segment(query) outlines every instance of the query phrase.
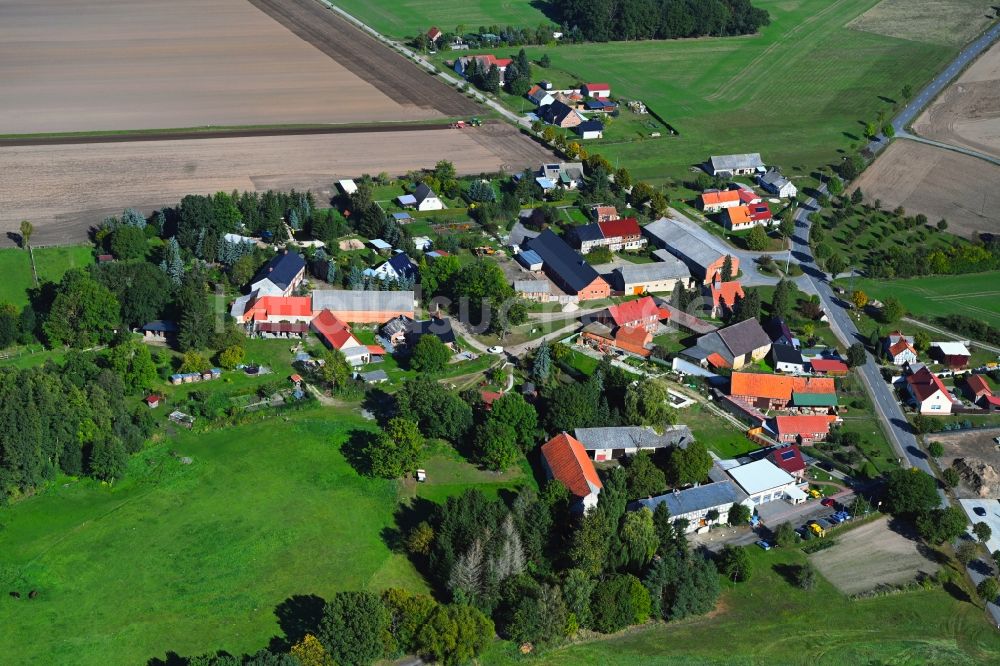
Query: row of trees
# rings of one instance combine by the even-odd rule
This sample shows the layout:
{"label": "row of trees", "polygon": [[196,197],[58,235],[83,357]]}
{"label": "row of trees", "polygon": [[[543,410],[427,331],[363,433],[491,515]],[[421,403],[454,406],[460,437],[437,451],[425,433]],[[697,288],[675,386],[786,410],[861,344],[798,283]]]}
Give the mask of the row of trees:
{"label": "row of trees", "polygon": [[707,36],[722,36],[752,34],[771,22],[768,12],[752,5],[749,0],[625,0],[621,2],[606,0],[556,0],[553,4],[563,22],[579,30],[584,38],[591,41],[666,39]]}

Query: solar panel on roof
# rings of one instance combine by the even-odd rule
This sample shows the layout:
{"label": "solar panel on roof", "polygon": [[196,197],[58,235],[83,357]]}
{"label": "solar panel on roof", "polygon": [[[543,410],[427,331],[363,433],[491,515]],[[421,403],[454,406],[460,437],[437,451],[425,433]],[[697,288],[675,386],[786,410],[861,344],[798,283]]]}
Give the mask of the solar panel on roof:
{"label": "solar panel on roof", "polygon": [[785,451],[781,453],[781,459],[786,461],[791,459],[795,457],[795,455],[794,451],[789,450],[791,451]]}

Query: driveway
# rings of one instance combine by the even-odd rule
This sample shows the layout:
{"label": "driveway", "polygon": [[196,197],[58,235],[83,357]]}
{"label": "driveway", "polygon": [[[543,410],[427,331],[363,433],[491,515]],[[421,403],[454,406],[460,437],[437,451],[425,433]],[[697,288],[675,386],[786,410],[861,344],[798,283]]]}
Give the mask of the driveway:
{"label": "driveway", "polygon": [[[990,526],[993,534],[986,544],[987,548],[991,553],[1000,550],[1000,502],[996,499],[959,499],[960,505],[967,515],[971,524],[983,522]],[[985,516],[980,516],[975,513],[977,507],[985,512]]]}

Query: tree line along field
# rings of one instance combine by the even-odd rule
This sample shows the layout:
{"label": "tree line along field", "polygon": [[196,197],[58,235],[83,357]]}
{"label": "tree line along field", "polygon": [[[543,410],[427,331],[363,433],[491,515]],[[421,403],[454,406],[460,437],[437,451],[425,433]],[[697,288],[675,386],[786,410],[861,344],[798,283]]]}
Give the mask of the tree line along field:
{"label": "tree line along field", "polygon": [[[956,314],[975,318],[993,326],[1000,326],[1000,291],[997,287],[1000,272],[992,272],[960,275],[913,278],[904,280],[879,280],[859,279],[854,281],[854,288],[863,290],[871,298],[883,300],[891,295],[897,297],[910,315],[932,323],[937,316]],[[849,281],[841,280],[842,285]]]}
{"label": "tree line along field", "polygon": [[[594,43],[525,49],[534,62],[547,52],[553,64],[549,71],[535,66],[534,79],[609,82],[614,96],[641,99],[680,134],[651,139],[648,132],[630,126],[627,132],[606,131],[606,139],[586,142],[588,149],[630,168],[636,177],[653,180],[681,179],[711,154],[760,152],[767,163],[779,164],[790,177],[808,176],[818,165],[838,162],[843,152],[862,143],[863,124],[882,110],[891,115],[893,104],[880,98],[897,101],[904,83],[917,87],[956,54],[957,46],[903,39],[850,28],[847,24],[876,5],[875,0],[841,0],[820,4],[798,0],[762,0],[756,4],[770,12],[772,22],[756,36],[657,41]],[[648,119],[623,111],[617,122]],[[434,57],[442,61],[465,52],[441,51]],[[517,51],[516,47],[494,49],[498,56]]]}
{"label": "tree line along field", "polygon": [[[170,650],[187,655],[223,649],[236,653],[257,650],[279,633],[274,608],[292,594],[332,595],[336,590],[399,587],[425,592],[426,586],[405,555],[392,553],[379,534],[391,525],[400,493],[396,482],[360,477],[338,451],[354,429],[372,427],[346,410],[331,418],[330,408],[312,408],[285,421],[269,421],[205,433],[184,433],[133,458],[127,476],[110,489],[85,480],[53,487],[44,494],[3,510],[0,534],[0,626],[0,649],[5,663],[143,663]],[[183,466],[168,450],[193,459]],[[6,592],[22,589],[22,599],[13,599]],[[37,599],[26,599],[29,589],[39,590]]]}

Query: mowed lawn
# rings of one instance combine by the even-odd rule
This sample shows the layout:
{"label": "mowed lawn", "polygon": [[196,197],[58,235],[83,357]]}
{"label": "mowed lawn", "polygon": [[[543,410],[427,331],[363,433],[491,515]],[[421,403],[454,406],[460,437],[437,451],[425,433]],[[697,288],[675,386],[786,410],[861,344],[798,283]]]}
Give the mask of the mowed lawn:
{"label": "mowed lawn", "polygon": [[506,25],[533,28],[539,25],[552,23],[539,9],[545,5],[545,0],[469,0],[465,2],[455,2],[451,0],[330,0],[333,4],[362,20],[384,35],[398,39],[409,39],[433,26],[452,33],[459,26],[464,26],[463,32],[477,32],[480,26]]}
{"label": "mowed lawn", "polygon": [[[821,578],[813,591],[804,591],[790,585],[781,574],[806,560],[800,551],[773,550],[766,552],[752,546],[753,574],[750,581],[738,585],[723,581],[724,595],[715,614],[672,625],[660,624],[608,639],[573,645],[549,652],[532,661],[540,666],[571,664],[602,666],[724,664],[838,665],[869,664],[946,664],[953,665],[996,663],[1000,660],[1000,635],[986,620],[982,609],[968,602],[959,601],[942,589],[907,593],[860,601],[850,600]],[[497,645],[483,662],[490,665],[524,663],[511,645]]]}
{"label": "mowed lawn", "polygon": [[[419,591],[427,588],[404,555],[391,553],[380,533],[392,524],[399,496],[398,483],[359,477],[338,450],[353,429],[372,427],[351,412],[314,408],[289,417],[205,434],[183,434],[133,459],[128,478],[111,490],[85,481],[62,486],[0,512],[0,652],[3,663],[139,664],[172,650],[184,656],[222,649],[232,652],[255,651],[281,632],[273,612],[276,606],[291,595],[313,593],[327,598],[337,590],[402,586]],[[169,451],[193,458],[191,465],[182,465]],[[7,595],[12,589],[22,592],[19,601]],[[40,593],[35,600],[26,598],[32,588]]]}
{"label": "mowed lawn", "polygon": [[[30,258],[27,251],[15,248],[0,249],[0,275],[3,279],[0,283],[0,303],[10,303],[20,308],[28,302],[27,290],[34,286]],[[72,268],[88,266],[94,263],[92,248],[86,246],[41,247],[33,250],[40,283],[60,280],[65,272]]]}
{"label": "mowed lawn", "polygon": [[936,315],[959,314],[981,320],[995,327],[1000,327],[1000,271],[983,273],[962,275],[921,277],[902,280],[855,280],[855,288],[863,290],[869,297],[882,300],[889,296],[894,296],[900,300],[910,315],[932,323]]}
{"label": "mowed lawn", "polygon": [[[546,51],[554,64],[550,70],[534,67],[535,78],[551,78],[557,85],[589,81],[609,82],[614,96],[640,99],[677,130],[678,136],[650,138],[642,117],[623,111],[602,140],[588,141],[588,148],[632,169],[633,174],[659,183],[668,178],[682,179],[711,154],[760,152],[766,163],[779,165],[790,178],[808,176],[818,165],[837,163],[852,144],[860,145],[864,122],[874,120],[881,109],[890,115],[905,83],[917,89],[957,52],[957,46],[928,41],[907,40],[847,27],[848,23],[877,4],[875,0],[836,0],[820,3],[803,0],[756,0],[755,4],[770,11],[772,23],[756,35],[742,37],[568,45],[553,48],[531,47],[526,50],[535,62]],[[452,59],[457,52],[442,52],[435,58]],[[500,56],[518,49],[496,49]]]}

